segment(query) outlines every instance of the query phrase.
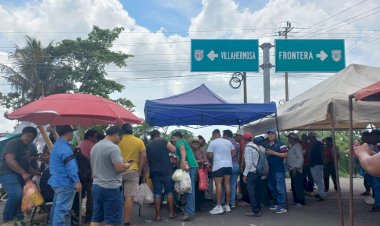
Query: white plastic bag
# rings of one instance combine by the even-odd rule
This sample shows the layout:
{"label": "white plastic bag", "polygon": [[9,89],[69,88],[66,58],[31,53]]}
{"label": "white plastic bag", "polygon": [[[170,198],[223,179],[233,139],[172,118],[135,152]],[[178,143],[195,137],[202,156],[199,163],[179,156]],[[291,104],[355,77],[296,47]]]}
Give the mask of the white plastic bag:
{"label": "white plastic bag", "polygon": [[184,172],[186,172],[181,169],[177,169],[177,171],[176,169],[172,176],[172,180],[176,182],[180,182],[182,180],[183,174]]}
{"label": "white plastic bag", "polygon": [[182,176],[182,180],[178,182],[175,183],[175,189],[177,193],[182,194],[187,193],[191,193],[192,191],[192,187],[190,175],[185,171],[183,171]]}
{"label": "white plastic bag", "polygon": [[146,183],[143,183],[139,185],[135,194],[134,199],[135,202],[141,205],[144,204],[149,204],[153,203],[154,199],[153,194],[149,187]]}

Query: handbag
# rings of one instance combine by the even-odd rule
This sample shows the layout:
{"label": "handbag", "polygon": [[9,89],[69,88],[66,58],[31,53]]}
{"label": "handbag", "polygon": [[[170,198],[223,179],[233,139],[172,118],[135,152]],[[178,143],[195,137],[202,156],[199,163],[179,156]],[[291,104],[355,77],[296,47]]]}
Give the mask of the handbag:
{"label": "handbag", "polygon": [[204,191],[208,189],[208,171],[206,167],[205,169],[202,165],[201,169],[200,167],[197,172],[198,172],[199,184],[199,189],[200,191]]}

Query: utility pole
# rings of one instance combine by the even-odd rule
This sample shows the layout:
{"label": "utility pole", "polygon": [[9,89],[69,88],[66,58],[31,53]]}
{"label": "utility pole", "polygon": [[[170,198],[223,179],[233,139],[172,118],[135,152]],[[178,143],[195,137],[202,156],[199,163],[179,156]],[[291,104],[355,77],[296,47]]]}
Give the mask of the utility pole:
{"label": "utility pole", "polygon": [[[286,23],[286,27],[282,27],[286,30],[279,32],[279,36],[284,36],[286,40],[288,38],[288,34],[292,29],[293,31],[294,27],[292,27],[290,22],[288,20]],[[289,97],[288,80],[288,72],[285,72],[285,100],[286,102],[289,101]]]}
{"label": "utility pole", "polygon": [[243,92],[244,104],[247,104],[247,79],[246,72],[234,72],[232,76],[229,83],[230,87],[234,89],[238,89],[241,85],[243,82]]}
{"label": "utility pole", "polygon": [[270,43],[263,43],[263,44],[259,46],[263,49],[263,64],[260,66],[263,70],[263,78],[264,98],[264,103],[268,103],[271,101],[270,94],[270,68],[274,67],[273,66],[270,62],[270,54],[269,52],[270,48],[275,47]]}

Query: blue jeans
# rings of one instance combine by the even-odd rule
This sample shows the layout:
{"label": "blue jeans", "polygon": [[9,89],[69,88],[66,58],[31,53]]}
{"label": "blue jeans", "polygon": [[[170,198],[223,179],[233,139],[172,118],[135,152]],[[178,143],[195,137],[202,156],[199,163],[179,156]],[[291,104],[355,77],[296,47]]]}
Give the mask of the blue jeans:
{"label": "blue jeans", "polygon": [[374,207],[380,208],[380,177],[375,177],[373,176],[371,177],[372,181],[372,185],[371,183],[373,191],[375,197],[374,198],[375,200]]}
{"label": "blue jeans", "polygon": [[122,189],[118,188],[110,189],[104,188],[96,184],[93,184],[92,187],[93,206],[93,210],[92,221],[95,222],[100,223],[104,221],[106,225],[117,225],[122,224],[123,208],[123,200]]}
{"label": "blue jeans", "polygon": [[21,177],[17,174],[7,174],[5,175],[1,175],[0,178],[0,182],[8,195],[8,198],[5,204],[5,206],[3,212],[3,220],[4,222],[9,221],[16,217],[17,219],[21,219],[23,218],[23,214],[21,211],[21,204],[23,193],[23,183]]}
{"label": "blue jeans", "polygon": [[186,199],[186,204],[184,208],[184,211],[187,216],[192,217],[195,215],[195,191],[196,187],[195,186],[197,170],[199,168],[194,167],[190,167],[188,172],[190,175],[192,187],[192,192],[190,193],[186,193],[184,194]]}
{"label": "blue jeans", "polygon": [[284,208],[286,208],[285,199],[286,201],[286,190],[285,177],[285,173],[283,172],[270,172],[268,176],[268,186],[275,201],[275,204],[280,206]]}
{"label": "blue jeans", "polygon": [[53,204],[50,213],[50,221],[51,225],[58,226],[62,226],[71,225],[70,215],[70,211],[72,207],[75,195],[75,191],[73,188],[69,187],[52,187],[54,191],[54,195]]}
{"label": "blue jeans", "polygon": [[[230,180],[230,187],[231,191],[230,196],[230,204],[231,206],[235,206],[236,204],[237,186],[237,180],[240,172],[240,168],[238,164],[236,165],[234,164],[232,168],[232,174]],[[225,202],[225,188],[223,184],[222,189],[222,204],[226,203]]]}
{"label": "blue jeans", "polygon": [[323,198],[326,198],[326,194],[324,190],[323,175],[323,165],[316,165],[310,168],[314,183],[317,185],[318,193],[319,196]]}

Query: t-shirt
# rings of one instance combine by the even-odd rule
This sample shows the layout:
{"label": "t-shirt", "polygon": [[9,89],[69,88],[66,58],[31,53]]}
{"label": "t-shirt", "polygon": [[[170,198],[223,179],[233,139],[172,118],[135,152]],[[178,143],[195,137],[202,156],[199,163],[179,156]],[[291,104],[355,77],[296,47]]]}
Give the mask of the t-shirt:
{"label": "t-shirt", "polygon": [[180,140],[176,142],[176,155],[178,156],[178,160],[181,161],[180,146],[184,146],[186,150],[186,157],[185,161],[189,164],[189,167],[198,167],[198,165],[196,161],[195,157],[191,148],[189,144],[184,140]]}
{"label": "t-shirt", "polygon": [[232,156],[232,161],[234,165],[238,165],[240,160],[240,145],[237,141],[232,138],[227,138],[227,140],[229,140],[233,145],[236,152],[236,154],[233,158]]}
{"label": "t-shirt", "polygon": [[82,155],[83,155],[89,159],[90,159],[90,154],[92,147],[93,149],[94,143],[89,140],[85,139],[80,143],[80,147]]}
{"label": "t-shirt", "polygon": [[213,162],[212,171],[216,171],[221,168],[226,167],[232,167],[232,158],[231,151],[235,149],[232,143],[228,140],[222,138],[218,138],[210,142],[207,152],[209,152],[213,153]]}
{"label": "t-shirt", "polygon": [[122,184],[122,173],[118,173],[114,168],[114,164],[118,162],[123,162],[123,159],[120,153],[120,150],[118,146],[110,141],[106,140],[102,140],[95,144],[90,154],[90,158],[93,175],[93,183],[98,185],[104,188],[111,189],[120,188]]}
{"label": "t-shirt", "polygon": [[30,160],[31,154],[29,148],[29,146],[22,141],[21,138],[17,138],[19,139],[12,140],[7,143],[1,156],[0,169],[0,175],[4,175],[8,174],[17,173],[14,171],[7,165],[5,157],[6,154],[14,154],[15,156],[16,162],[26,171],[28,171],[30,167]]}
{"label": "t-shirt", "polygon": [[316,165],[323,165],[323,159],[322,154],[323,146],[321,142],[317,141],[316,142],[316,143],[311,146],[310,155],[310,167],[312,167]]}
{"label": "t-shirt", "polygon": [[[269,167],[269,172],[272,173],[285,173],[284,163],[284,159],[273,155],[268,155],[267,158],[268,163]],[[288,148],[285,145],[278,141],[274,141],[276,142],[272,145],[269,144],[265,146],[266,148],[277,152],[280,153],[286,153],[288,152]]]}
{"label": "t-shirt", "polygon": [[118,145],[120,149],[121,153],[122,156],[125,162],[128,162],[130,160],[134,160],[134,163],[133,161],[129,170],[138,170],[139,157],[140,153],[145,153],[146,151],[144,142],[140,139],[131,134],[126,134]]}
{"label": "t-shirt", "polygon": [[169,156],[169,152],[167,148],[168,141],[160,138],[161,139],[155,139],[148,144],[147,147],[147,157],[149,166],[150,174],[151,175],[165,176],[173,174],[172,173],[173,169]]}

